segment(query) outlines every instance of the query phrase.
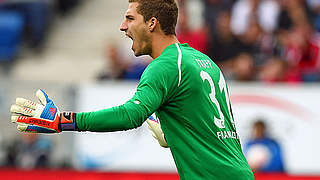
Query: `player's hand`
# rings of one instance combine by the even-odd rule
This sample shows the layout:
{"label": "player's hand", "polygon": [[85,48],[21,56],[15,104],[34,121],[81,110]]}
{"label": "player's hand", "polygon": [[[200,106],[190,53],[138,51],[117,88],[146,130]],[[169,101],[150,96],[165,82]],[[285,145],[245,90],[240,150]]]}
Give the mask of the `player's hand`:
{"label": "player's hand", "polygon": [[161,146],[165,148],[167,148],[169,147],[166,141],[163,131],[162,131],[159,119],[157,118],[155,114],[151,115],[146,121],[147,121],[148,127],[151,131],[152,132],[152,136],[156,139],[157,139],[160,145]]}
{"label": "player's hand", "polygon": [[76,130],[75,119],[75,113],[69,112],[60,113],[59,109],[57,107],[54,103],[43,90],[37,90],[36,95],[39,100],[41,104],[36,103],[32,101],[22,98],[16,98],[16,104],[12,105],[10,110],[12,114],[11,116],[11,120],[13,123],[17,123],[17,129],[24,132],[47,133],[58,133],[64,130]]}

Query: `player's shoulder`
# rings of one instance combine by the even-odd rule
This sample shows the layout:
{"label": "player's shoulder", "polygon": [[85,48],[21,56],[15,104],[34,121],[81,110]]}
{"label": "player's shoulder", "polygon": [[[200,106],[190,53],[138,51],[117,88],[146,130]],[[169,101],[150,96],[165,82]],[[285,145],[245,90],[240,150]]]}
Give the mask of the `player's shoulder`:
{"label": "player's shoulder", "polygon": [[171,60],[174,60],[179,58],[179,46],[176,42],[176,44],[172,44],[166,47],[163,51],[160,56],[155,59],[156,61],[157,62],[168,63],[168,61],[171,62],[176,62]]}
{"label": "player's shoulder", "polygon": [[182,58],[187,59],[185,58],[200,59],[204,59],[211,60],[205,53],[201,52],[200,51],[193,48],[186,43],[182,44],[179,45],[181,46],[179,46],[181,50]]}
{"label": "player's shoulder", "polygon": [[177,72],[177,65],[179,57],[179,53],[177,49],[177,45],[176,44],[172,44],[167,47],[164,50],[160,56],[151,61],[149,65],[146,68],[142,76],[142,78],[155,79],[153,78],[164,77],[168,77],[168,75],[174,76]]}
{"label": "player's shoulder", "polygon": [[171,67],[172,66],[176,66],[177,63],[179,58],[179,45],[177,44],[172,44],[170,45],[164,49],[160,56],[155,59],[150,63],[148,68],[150,69],[153,68],[157,68],[166,67],[166,69]]}
{"label": "player's shoulder", "polygon": [[172,44],[165,48],[161,55],[154,60],[166,62],[164,61],[176,62],[171,60],[173,60],[181,58],[200,57],[204,57],[209,58],[208,56],[201,52],[191,47],[186,43],[182,44],[178,43],[174,43],[176,44]]}

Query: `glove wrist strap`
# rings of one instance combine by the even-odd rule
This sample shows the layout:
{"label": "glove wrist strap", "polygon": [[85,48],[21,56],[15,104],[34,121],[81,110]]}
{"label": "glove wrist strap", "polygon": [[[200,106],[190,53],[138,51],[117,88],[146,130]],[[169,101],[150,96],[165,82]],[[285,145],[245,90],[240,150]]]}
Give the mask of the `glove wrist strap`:
{"label": "glove wrist strap", "polygon": [[70,112],[62,112],[61,114],[60,112],[60,117],[59,130],[62,131],[77,131],[78,129],[77,125],[76,124],[76,113]]}

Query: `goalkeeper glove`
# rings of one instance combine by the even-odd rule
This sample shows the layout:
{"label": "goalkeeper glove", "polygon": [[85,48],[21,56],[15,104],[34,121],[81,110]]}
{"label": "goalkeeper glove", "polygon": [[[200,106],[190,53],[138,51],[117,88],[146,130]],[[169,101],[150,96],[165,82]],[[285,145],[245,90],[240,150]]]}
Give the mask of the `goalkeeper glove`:
{"label": "goalkeeper glove", "polygon": [[73,131],[78,129],[76,125],[75,120],[76,113],[69,112],[65,112],[61,113],[60,112],[57,107],[53,102],[47,95],[43,90],[37,90],[36,95],[41,103],[41,104],[36,103],[32,101],[21,98],[16,98],[16,104],[12,105],[10,110],[12,114],[11,117],[11,121],[18,124],[17,129],[24,132],[47,133],[58,133],[62,131]]}
{"label": "goalkeeper glove", "polygon": [[167,148],[169,147],[165,138],[163,131],[162,131],[159,119],[157,118],[155,114],[153,114],[145,121],[147,121],[148,127],[151,131],[152,132],[152,136],[156,139],[157,139],[161,147]]}

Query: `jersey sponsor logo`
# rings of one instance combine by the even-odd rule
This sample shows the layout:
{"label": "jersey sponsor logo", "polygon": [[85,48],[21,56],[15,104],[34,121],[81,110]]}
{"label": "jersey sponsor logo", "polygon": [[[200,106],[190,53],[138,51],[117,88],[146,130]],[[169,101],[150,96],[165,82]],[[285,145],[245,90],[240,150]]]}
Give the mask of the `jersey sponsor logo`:
{"label": "jersey sponsor logo", "polygon": [[240,138],[237,132],[233,131],[218,131],[217,133],[217,137],[220,139],[240,139]]}

